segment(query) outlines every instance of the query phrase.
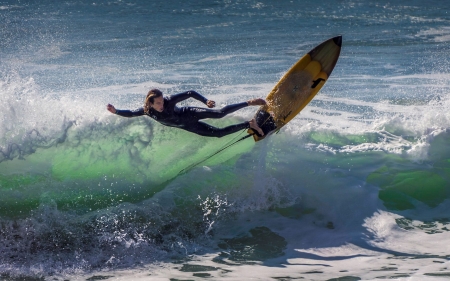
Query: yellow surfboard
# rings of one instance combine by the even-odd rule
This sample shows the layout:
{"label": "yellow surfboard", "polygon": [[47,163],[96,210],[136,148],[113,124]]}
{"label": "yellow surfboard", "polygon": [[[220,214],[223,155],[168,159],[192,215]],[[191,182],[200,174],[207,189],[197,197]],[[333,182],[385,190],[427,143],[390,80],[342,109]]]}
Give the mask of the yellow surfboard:
{"label": "yellow surfboard", "polygon": [[249,134],[253,134],[254,140],[258,141],[280,129],[297,115],[313,98],[320,90],[327,80],[335,66],[339,57],[342,43],[342,36],[337,36],[322,43],[305,55],[291,67],[287,73],[283,76],[266,98],[267,104],[259,108],[255,116],[256,121],[263,131],[265,135],[262,137],[251,129],[247,130]]}

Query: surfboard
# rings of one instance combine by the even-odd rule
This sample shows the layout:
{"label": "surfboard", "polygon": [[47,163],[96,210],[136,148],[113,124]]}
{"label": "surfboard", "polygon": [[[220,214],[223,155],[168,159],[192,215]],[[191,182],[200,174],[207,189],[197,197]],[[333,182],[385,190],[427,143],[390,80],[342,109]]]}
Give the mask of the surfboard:
{"label": "surfboard", "polygon": [[263,131],[265,136],[261,136],[251,129],[247,130],[248,134],[224,146],[214,153],[180,171],[179,175],[185,173],[191,169],[220,153],[230,147],[244,140],[253,136],[255,142],[259,141],[279,130],[290,121],[310,102],[323,86],[329,77],[336,64],[340,54],[342,40],[342,36],[337,36],[326,41],[317,46],[307,53],[288,70],[271,91],[266,98],[267,104],[259,108],[255,115],[256,121]]}
{"label": "surfboard", "polygon": [[248,133],[253,135],[255,142],[259,141],[279,130],[296,116],[314,97],[320,90],[328,79],[338,60],[340,53],[342,42],[342,36],[337,36],[325,41],[314,48],[294,64],[283,76],[268,95],[266,99],[267,104],[259,108],[255,115],[256,122],[264,132],[264,136],[261,136],[253,130],[249,128]]}

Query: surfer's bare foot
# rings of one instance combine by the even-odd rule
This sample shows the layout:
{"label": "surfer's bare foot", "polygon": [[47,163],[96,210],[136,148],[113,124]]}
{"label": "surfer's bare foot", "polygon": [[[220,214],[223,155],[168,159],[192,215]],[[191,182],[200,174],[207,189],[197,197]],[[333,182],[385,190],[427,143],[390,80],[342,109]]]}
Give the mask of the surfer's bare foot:
{"label": "surfer's bare foot", "polygon": [[252,99],[247,101],[247,102],[249,106],[264,105],[266,104],[266,101],[264,99],[258,98],[256,99]]}
{"label": "surfer's bare foot", "polygon": [[262,136],[264,136],[264,132],[262,130],[258,125],[255,119],[253,119],[249,121],[250,128],[251,128],[255,130]]}

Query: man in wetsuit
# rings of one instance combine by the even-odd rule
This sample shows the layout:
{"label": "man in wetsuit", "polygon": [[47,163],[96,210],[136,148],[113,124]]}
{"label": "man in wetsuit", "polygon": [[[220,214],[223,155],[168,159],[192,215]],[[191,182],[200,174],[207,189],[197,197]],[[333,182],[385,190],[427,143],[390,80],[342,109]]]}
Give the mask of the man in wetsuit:
{"label": "man in wetsuit", "polygon": [[217,128],[200,121],[201,119],[212,118],[222,118],[228,114],[248,106],[259,105],[263,105],[267,103],[262,99],[255,99],[240,103],[226,106],[221,109],[211,109],[196,107],[177,107],[176,104],[189,98],[193,98],[200,101],[205,104],[210,108],[215,107],[215,102],[207,99],[195,91],[189,91],[182,93],[169,96],[164,96],[160,90],[156,89],[152,89],[148,93],[143,107],[132,111],[128,110],[119,110],[109,103],[107,106],[107,110],[115,114],[125,117],[133,117],[146,115],[165,125],[180,128],[197,134],[202,136],[215,137],[219,138],[224,136],[247,128],[251,128],[257,131],[261,135],[265,135],[254,119],[241,123],[222,128]]}

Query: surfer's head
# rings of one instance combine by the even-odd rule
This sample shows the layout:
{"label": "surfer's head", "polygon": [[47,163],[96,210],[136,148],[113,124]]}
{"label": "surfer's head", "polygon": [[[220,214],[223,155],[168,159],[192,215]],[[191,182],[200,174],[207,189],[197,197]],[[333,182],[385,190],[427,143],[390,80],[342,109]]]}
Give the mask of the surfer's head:
{"label": "surfer's head", "polygon": [[149,91],[145,100],[144,107],[144,112],[148,113],[151,108],[161,113],[164,109],[164,102],[163,95],[161,91],[157,89],[153,89]]}

